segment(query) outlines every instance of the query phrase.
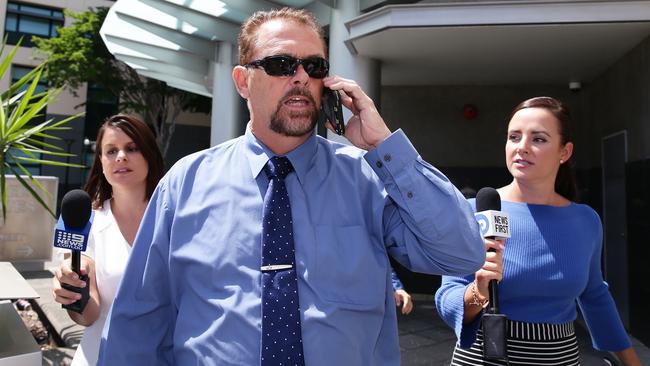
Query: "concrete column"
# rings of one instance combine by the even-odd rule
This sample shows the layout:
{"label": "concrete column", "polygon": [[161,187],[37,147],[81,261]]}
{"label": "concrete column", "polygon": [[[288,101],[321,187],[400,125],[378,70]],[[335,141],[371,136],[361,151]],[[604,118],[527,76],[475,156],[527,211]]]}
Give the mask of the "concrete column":
{"label": "concrete column", "polygon": [[214,146],[235,137],[239,135],[239,121],[240,97],[236,90],[231,76],[234,63],[234,56],[236,53],[232,44],[225,42],[220,42],[216,50],[215,60],[218,60],[212,64],[212,99],[211,132],[210,145]]}
{"label": "concrete column", "polygon": [[[381,79],[381,71],[380,64],[377,60],[352,54],[345,45],[344,42],[350,36],[344,23],[354,18],[360,14],[358,0],[344,1],[336,1],[336,7],[332,9],[330,25],[329,53],[330,69],[330,74],[337,75],[350,79],[355,80],[372,99],[379,109]],[[328,139],[344,142],[348,141],[335,134],[328,130]],[[350,111],[344,108],[344,119],[347,121],[352,115]]]}

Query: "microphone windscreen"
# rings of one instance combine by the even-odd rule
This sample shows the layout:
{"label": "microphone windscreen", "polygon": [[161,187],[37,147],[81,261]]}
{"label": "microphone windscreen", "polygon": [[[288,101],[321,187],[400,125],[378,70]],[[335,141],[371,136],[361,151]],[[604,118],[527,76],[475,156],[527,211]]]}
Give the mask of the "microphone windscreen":
{"label": "microphone windscreen", "polygon": [[78,189],[67,192],[63,197],[61,205],[61,217],[65,225],[74,228],[83,229],[89,221],[91,214],[91,200],[89,195],[85,191]]}
{"label": "microphone windscreen", "polygon": [[500,196],[496,189],[489,187],[484,187],[479,190],[476,197],[476,211],[478,212],[490,210],[501,211],[501,201]]}

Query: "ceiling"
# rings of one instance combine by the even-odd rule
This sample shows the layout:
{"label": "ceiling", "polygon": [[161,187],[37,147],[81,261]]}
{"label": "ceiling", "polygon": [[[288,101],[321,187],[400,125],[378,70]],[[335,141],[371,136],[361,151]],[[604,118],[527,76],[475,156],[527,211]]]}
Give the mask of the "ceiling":
{"label": "ceiling", "polygon": [[502,0],[480,1],[455,0],[451,1],[430,1],[416,4],[384,6],[346,22],[351,37],[345,42],[349,50],[358,55],[380,60],[382,67],[382,85],[450,85],[540,83],[567,83],[571,81],[590,82],[650,35],[650,0]]}
{"label": "ceiling", "polygon": [[229,65],[234,64],[236,59],[236,45],[240,24],[256,11],[273,9],[288,6],[306,8],[314,13],[321,24],[328,24],[330,11],[333,0],[118,0],[111,8],[100,30],[100,34],[109,51],[118,59],[124,62],[141,75],[163,81],[174,87],[206,96],[211,96],[214,79],[214,62],[220,58],[220,48],[230,48],[222,53],[234,56]]}
{"label": "ceiling", "polygon": [[554,84],[575,81],[588,82],[601,74],[635,46],[650,35],[650,22],[629,23],[602,23],[580,24],[452,26],[419,28],[389,28],[357,40],[353,43],[359,55],[382,60],[382,85],[474,85],[531,83]]}
{"label": "ceiling", "polygon": [[[351,53],[375,59],[381,63],[381,85],[481,85],[531,83],[554,84],[575,81],[587,83],[605,71],[650,34],[650,0],[475,0],[433,1],[400,5],[384,5],[391,1],[337,0],[379,4],[378,8],[347,21],[348,36],[332,47],[346,47]],[[314,12],[321,23],[327,26],[338,2],[331,0],[118,0],[111,9],[100,32],[108,48],[116,57],[135,69],[142,75],[162,80],[172,86],[208,96],[212,95],[215,61],[220,59],[221,49],[227,46],[235,50],[222,53],[233,57],[232,63],[236,62],[236,39],[240,22],[255,11],[286,6],[304,7]]]}

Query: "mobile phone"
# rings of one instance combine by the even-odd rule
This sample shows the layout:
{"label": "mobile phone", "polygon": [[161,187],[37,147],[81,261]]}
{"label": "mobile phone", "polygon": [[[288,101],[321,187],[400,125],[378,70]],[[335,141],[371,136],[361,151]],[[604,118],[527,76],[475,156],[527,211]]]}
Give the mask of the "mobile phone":
{"label": "mobile phone", "polygon": [[328,88],[324,88],[323,95],[321,103],[320,120],[323,124],[328,121],[329,121],[338,135],[344,135],[345,131],[345,127],[342,110],[342,106],[339,93]]}

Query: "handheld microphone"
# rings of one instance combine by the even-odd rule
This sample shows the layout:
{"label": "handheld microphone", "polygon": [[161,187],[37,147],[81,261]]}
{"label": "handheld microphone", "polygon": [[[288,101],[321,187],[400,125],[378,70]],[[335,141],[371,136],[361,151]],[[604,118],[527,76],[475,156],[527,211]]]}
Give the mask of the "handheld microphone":
{"label": "handheld microphone", "polygon": [[[484,335],[483,351],[485,359],[494,360],[507,360],[507,354],[506,333],[507,323],[505,315],[499,313],[497,280],[490,280],[489,285],[489,305],[487,310],[482,319],[482,327]],[[494,188],[488,187],[484,187],[477,192],[476,201],[476,212],[475,216],[480,226],[482,236],[485,238],[496,239],[504,239],[510,237],[509,217],[507,213],[501,211],[501,200],[499,194]]]}
{"label": "handheld microphone", "polygon": [[82,294],[82,298],[74,303],[67,305],[62,305],[62,307],[76,312],[81,313],[87,304],[89,297],[89,291],[88,274],[82,275],[80,262],[81,252],[85,251],[94,215],[91,208],[91,200],[88,194],[84,190],[77,189],[67,192],[62,200],[61,207],[61,214],[56,226],[53,246],[72,250],[71,266],[72,270],[87,284],[83,289],[65,284],[62,284],[62,288]]}
{"label": "handheld microphone", "polygon": [[509,217],[507,213],[501,211],[501,202],[499,194],[494,188],[489,187],[485,187],[478,191],[476,198],[476,212],[475,216],[480,226],[482,236],[485,238],[505,239],[510,237]]}
{"label": "handheld microphone", "polygon": [[[475,216],[480,226],[482,236],[485,238],[496,239],[505,239],[510,237],[509,218],[508,214],[501,211],[501,202],[499,194],[494,188],[488,187],[484,187],[477,192],[476,203],[476,212]],[[498,313],[498,297],[496,280],[489,281],[489,309],[494,313]],[[494,252],[494,249],[489,250]]]}

